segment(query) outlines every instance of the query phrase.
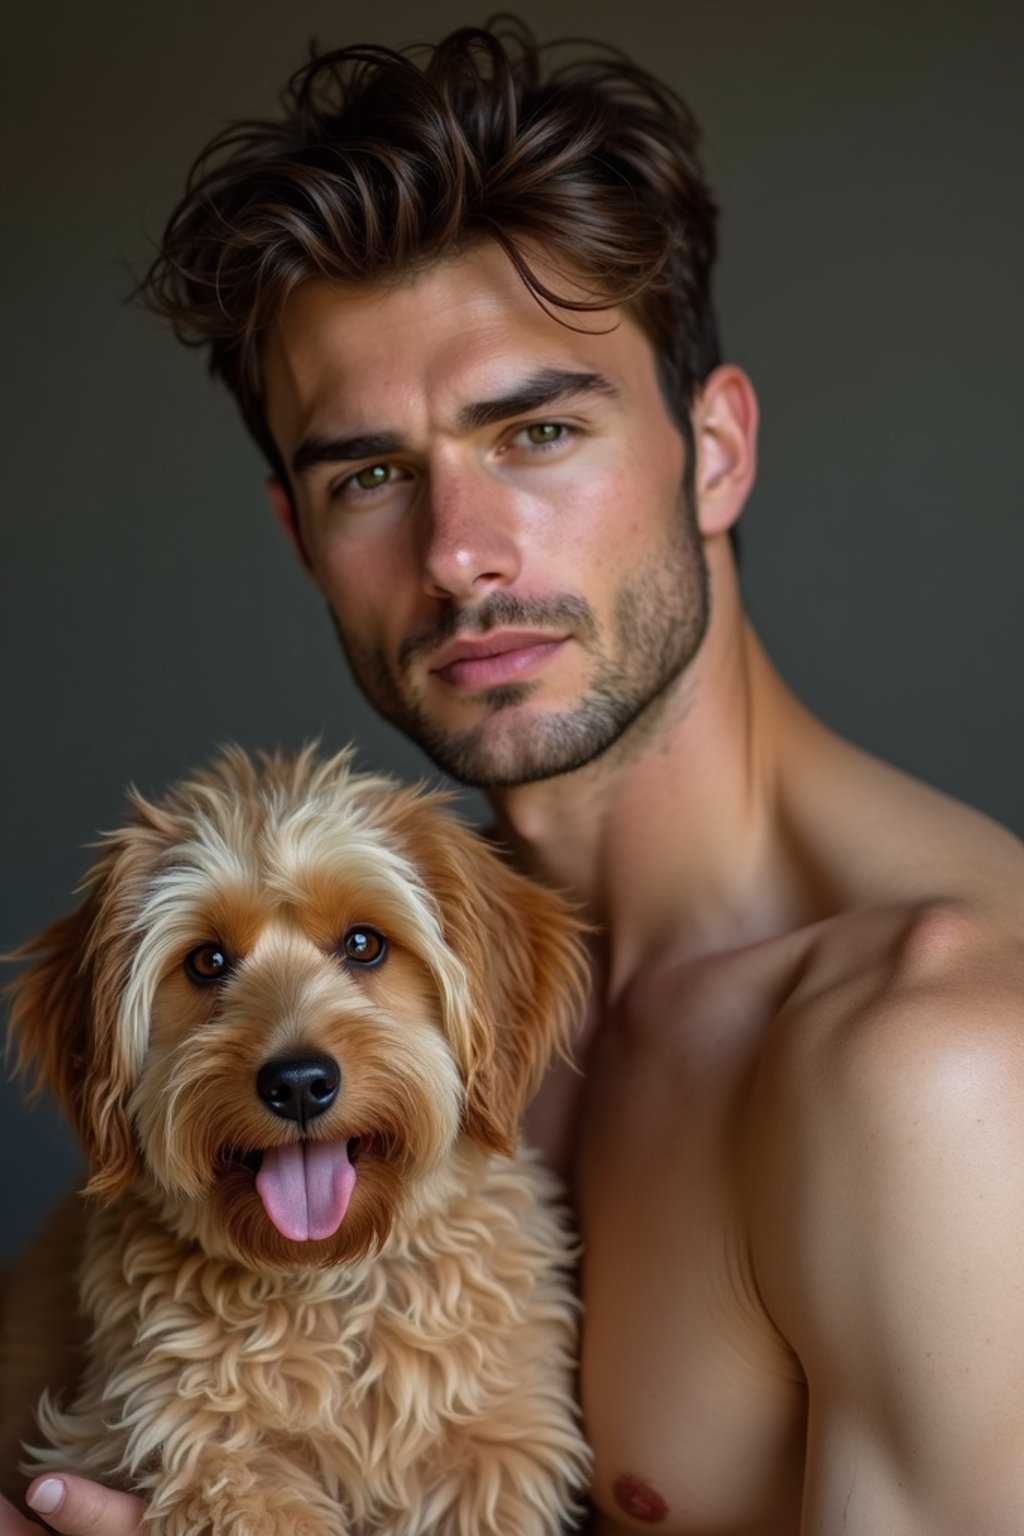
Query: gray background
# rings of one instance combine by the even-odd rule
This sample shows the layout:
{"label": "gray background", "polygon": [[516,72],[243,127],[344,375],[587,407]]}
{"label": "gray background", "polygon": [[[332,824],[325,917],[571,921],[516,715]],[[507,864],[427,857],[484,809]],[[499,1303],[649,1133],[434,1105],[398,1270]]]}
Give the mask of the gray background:
{"label": "gray background", "polygon": [[[725,210],[719,302],[727,353],[751,371],[763,403],[762,478],[744,521],[744,585],[761,634],[793,686],[832,724],[869,747],[1024,830],[1019,678],[1022,467],[1021,305],[1024,10],[1020,5],[699,0],[662,4],[522,0],[521,12],[544,36],[587,32],[624,45],[683,91],[704,121],[709,166]],[[8,8],[0,94],[4,123],[2,583],[2,948],[26,937],[68,905],[95,829],[116,821],[126,782],[154,791],[226,739],[293,746],[317,732],[330,747],[355,738],[366,760],[418,777],[423,763],[352,695],[327,620],[263,505],[260,464],[225,397],[153,319],[120,302],[175,198],[192,155],[227,118],[265,112],[313,33],[325,43],[430,39],[487,13],[468,4],[190,3],[32,3]],[[75,1168],[72,1148],[47,1108],[27,1117],[13,1088],[0,1086],[0,1254],[15,1249]]]}

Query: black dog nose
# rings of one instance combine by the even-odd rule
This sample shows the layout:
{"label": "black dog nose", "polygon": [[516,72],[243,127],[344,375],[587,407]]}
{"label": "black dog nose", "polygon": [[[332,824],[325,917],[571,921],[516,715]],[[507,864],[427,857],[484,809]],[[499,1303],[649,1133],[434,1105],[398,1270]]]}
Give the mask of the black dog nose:
{"label": "black dog nose", "polygon": [[257,1092],[270,1111],[282,1119],[297,1122],[301,1128],[328,1109],[338,1096],[342,1074],[337,1063],[329,1056],[318,1054],[300,1057],[278,1058],[265,1063],[257,1073]]}

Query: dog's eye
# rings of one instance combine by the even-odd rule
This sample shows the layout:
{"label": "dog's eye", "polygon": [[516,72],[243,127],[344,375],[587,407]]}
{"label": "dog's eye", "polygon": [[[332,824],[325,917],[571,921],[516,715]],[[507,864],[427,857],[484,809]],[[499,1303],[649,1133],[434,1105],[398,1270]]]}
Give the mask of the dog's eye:
{"label": "dog's eye", "polygon": [[346,959],[357,964],[369,967],[379,964],[385,957],[387,950],[387,941],[379,931],[366,925],[358,925],[352,927],[345,932],[340,948]]}
{"label": "dog's eye", "polygon": [[187,956],[185,962],[186,972],[191,980],[200,985],[208,985],[221,981],[231,970],[231,961],[225,949],[217,943],[205,943],[194,948]]}

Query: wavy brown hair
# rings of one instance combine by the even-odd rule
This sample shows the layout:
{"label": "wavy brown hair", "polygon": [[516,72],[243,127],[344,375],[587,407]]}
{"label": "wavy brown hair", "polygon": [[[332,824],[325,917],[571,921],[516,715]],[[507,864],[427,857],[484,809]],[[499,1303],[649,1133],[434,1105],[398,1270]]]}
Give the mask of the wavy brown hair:
{"label": "wavy brown hair", "polygon": [[[287,475],[267,427],[260,378],[261,340],[290,291],[311,277],[359,285],[400,280],[489,238],[501,245],[533,296],[569,325],[575,312],[627,305],[655,348],[665,399],[689,440],[692,393],[720,359],[710,288],[716,245],[716,208],[698,160],[698,125],[680,97],[612,47],[570,41],[539,46],[523,23],[503,15],[485,29],[461,28],[433,47],[354,46],[317,54],[291,78],[282,95],[279,119],[238,122],[215,137],[196,161],[140,294],[191,345],[209,345],[211,370],[235,393],[249,428],[286,485]],[[542,280],[527,255],[536,244],[578,284],[581,275],[586,296],[571,298]]]}

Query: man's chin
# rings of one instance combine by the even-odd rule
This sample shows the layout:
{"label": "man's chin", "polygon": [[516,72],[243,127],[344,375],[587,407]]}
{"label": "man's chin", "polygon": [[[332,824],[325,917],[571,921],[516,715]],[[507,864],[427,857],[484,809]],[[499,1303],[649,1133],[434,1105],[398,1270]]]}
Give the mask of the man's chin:
{"label": "man's chin", "polygon": [[605,753],[629,726],[632,717],[592,706],[567,714],[549,714],[537,708],[522,707],[514,710],[507,703],[500,712],[469,729],[444,733],[424,727],[409,732],[437,767],[458,783],[483,791],[512,789],[570,774],[583,768]]}

